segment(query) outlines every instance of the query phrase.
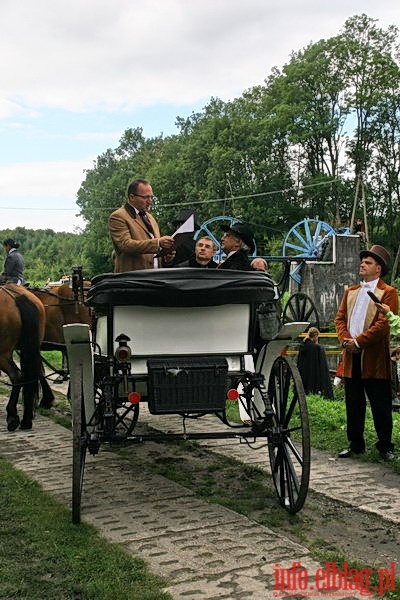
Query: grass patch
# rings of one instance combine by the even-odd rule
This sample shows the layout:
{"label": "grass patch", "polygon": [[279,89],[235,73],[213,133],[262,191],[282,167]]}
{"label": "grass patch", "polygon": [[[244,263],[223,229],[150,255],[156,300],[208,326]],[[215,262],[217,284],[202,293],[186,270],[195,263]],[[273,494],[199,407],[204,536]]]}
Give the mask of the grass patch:
{"label": "grass patch", "polygon": [[142,560],[130,557],[121,546],[109,543],[98,535],[93,527],[84,523],[78,527],[71,524],[69,511],[41,490],[39,486],[7,463],[0,459],[0,598],[17,598],[21,600],[105,600],[167,600],[171,597],[161,590],[166,581],[149,573]]}
{"label": "grass patch", "polygon": [[[343,386],[334,389],[334,400],[327,400],[318,395],[307,395],[307,403],[311,436],[311,444],[314,448],[327,451],[333,454],[348,446],[346,431],[346,412]],[[356,459],[372,462],[383,462],[375,446],[377,439],[370,407],[367,406],[365,429],[366,452]],[[400,412],[393,412],[393,433],[392,440],[397,450],[397,455],[400,451]],[[228,401],[226,407],[228,419],[232,422],[237,423],[241,422],[239,415],[238,403]],[[400,458],[387,464],[388,467],[400,473]]]}
{"label": "grass patch", "polygon": [[[348,445],[346,430],[346,414],[345,403],[340,397],[340,389],[336,399],[332,401],[326,400],[317,395],[313,395],[307,396],[307,403],[310,421],[311,437],[311,444],[315,448],[335,453]],[[375,446],[377,439],[371,411],[369,406],[367,406],[365,426],[365,434],[366,450],[365,454],[358,456],[356,459],[371,462],[383,462]],[[392,440],[397,450],[398,455],[400,446],[400,413],[393,411],[393,433]],[[393,468],[396,472],[400,472],[400,460],[398,459],[386,464],[388,467]]]}

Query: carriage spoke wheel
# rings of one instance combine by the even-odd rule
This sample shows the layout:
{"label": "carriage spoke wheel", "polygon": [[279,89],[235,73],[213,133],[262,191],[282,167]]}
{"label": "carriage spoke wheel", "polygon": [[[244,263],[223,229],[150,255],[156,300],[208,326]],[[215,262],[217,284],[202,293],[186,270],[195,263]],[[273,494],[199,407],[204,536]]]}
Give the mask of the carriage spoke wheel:
{"label": "carriage spoke wheel", "polygon": [[115,425],[115,429],[119,431],[122,435],[127,436],[131,435],[133,432],[137,423],[139,416],[139,404],[132,404],[129,402],[124,402],[121,406],[116,412]]}
{"label": "carriage spoke wheel", "polygon": [[318,312],[314,303],[308,295],[300,292],[291,295],[283,310],[282,319],[283,323],[300,322],[310,322],[310,326],[320,328]]}
{"label": "carriage spoke wheel", "polygon": [[272,427],[268,436],[269,456],[273,479],[280,504],[291,513],[296,513],[302,508],[307,495],[310,471],[310,437],[307,408],[302,382],[297,367],[288,357],[280,356],[274,361],[271,371],[268,387],[268,392],[275,414]]}
{"label": "carriage spoke wheel", "polygon": [[82,377],[82,371],[74,382],[75,389],[74,402],[72,413],[73,456],[72,465],[72,522],[76,524],[80,524],[81,506],[81,500],[83,485],[83,481],[87,447],[86,421],[85,416]]}
{"label": "carriage spoke wheel", "polygon": [[335,229],[325,222],[314,219],[305,219],[292,227],[285,238],[283,248],[283,256],[290,257],[319,258],[326,243],[327,238],[335,234]]}

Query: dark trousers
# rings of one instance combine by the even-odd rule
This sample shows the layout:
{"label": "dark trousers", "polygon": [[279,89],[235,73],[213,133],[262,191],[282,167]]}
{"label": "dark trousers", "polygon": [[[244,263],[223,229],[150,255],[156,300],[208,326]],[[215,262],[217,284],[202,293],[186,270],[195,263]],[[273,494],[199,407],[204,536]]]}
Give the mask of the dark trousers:
{"label": "dark trousers", "polygon": [[392,414],[391,381],[382,379],[361,379],[361,354],[353,354],[353,363],[352,378],[344,378],[347,421],[347,435],[350,447],[355,453],[365,452],[364,429],[366,410],[366,394],[370,403],[374,424],[378,439],[375,447],[381,452],[392,451],[394,446],[391,440],[393,427]]}

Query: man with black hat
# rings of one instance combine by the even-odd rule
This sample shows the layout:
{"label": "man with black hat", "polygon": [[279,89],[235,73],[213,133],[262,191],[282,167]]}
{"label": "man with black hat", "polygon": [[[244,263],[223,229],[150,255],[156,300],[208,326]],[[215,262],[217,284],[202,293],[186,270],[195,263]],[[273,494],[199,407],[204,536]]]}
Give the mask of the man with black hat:
{"label": "man with black hat", "polygon": [[228,257],[217,267],[220,269],[243,270],[252,270],[249,257],[249,253],[253,253],[255,250],[254,236],[248,224],[240,222],[237,222],[229,226],[223,225],[222,228],[224,232],[221,241],[221,248]]}
{"label": "man with black hat", "polygon": [[382,458],[387,461],[394,459],[392,437],[391,364],[389,346],[390,336],[389,325],[386,318],[377,309],[367,292],[371,291],[397,315],[398,309],[398,297],[396,289],[386,284],[380,277],[387,273],[390,256],[387,250],[381,246],[375,245],[369,250],[365,250],[360,253],[360,275],[363,279],[360,284],[349,287],[345,292],[335,320],[338,338],[343,348],[343,377],[345,392],[347,423],[347,435],[350,447],[338,453],[338,458],[347,458],[355,454],[365,453],[364,429],[366,410],[366,395],[368,396],[378,439],[376,447]]}

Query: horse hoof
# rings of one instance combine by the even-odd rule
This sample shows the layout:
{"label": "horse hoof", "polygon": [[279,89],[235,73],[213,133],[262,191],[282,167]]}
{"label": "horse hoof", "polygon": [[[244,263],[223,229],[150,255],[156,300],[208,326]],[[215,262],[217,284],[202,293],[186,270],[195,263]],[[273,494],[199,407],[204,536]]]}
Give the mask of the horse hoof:
{"label": "horse hoof", "polygon": [[52,399],[51,401],[47,401],[45,402],[41,401],[39,405],[40,408],[47,409],[51,409],[53,407],[54,403],[54,402]]}
{"label": "horse hoof", "polygon": [[32,429],[32,420],[24,419],[23,419],[20,426],[20,429],[27,430],[28,430]]}
{"label": "horse hoof", "polygon": [[16,430],[19,426],[20,424],[20,420],[18,416],[16,417],[8,418],[7,421],[7,427],[8,431],[12,432]]}

